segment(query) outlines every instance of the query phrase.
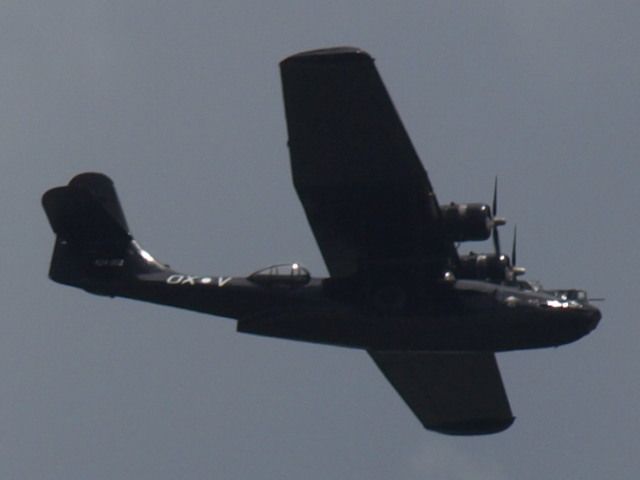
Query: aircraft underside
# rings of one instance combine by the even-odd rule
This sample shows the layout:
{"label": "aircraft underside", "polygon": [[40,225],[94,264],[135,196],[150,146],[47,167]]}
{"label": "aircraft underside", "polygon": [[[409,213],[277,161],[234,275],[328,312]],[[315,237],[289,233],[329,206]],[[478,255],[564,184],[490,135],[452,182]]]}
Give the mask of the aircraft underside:
{"label": "aircraft underside", "polygon": [[395,317],[355,314],[351,312],[323,312],[289,309],[282,311],[268,311],[238,321],[237,331],[272,337],[371,350],[460,351],[485,351],[494,352],[551,347],[573,342],[585,335],[592,329],[580,322],[558,322],[553,319],[522,318],[512,321],[497,314],[487,318],[484,313],[476,316],[468,315],[463,318]]}

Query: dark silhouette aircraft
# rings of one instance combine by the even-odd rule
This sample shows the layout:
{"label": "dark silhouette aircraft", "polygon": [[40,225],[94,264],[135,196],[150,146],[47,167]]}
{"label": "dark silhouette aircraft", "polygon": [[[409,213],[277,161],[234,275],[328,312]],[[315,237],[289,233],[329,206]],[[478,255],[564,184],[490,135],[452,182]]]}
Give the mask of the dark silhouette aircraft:
{"label": "dark silhouette aircraft", "polygon": [[[497,227],[505,222],[494,215],[497,204],[495,187],[493,207],[483,204],[439,204],[427,176],[369,54],[355,48],[334,48],[300,53],[282,61],[281,70],[294,185],[330,273],[330,278],[314,278],[297,263],[268,267],[247,277],[199,276],[177,272],[152,257],[132,237],[111,180],[100,173],[84,173],[73,178],[68,185],[48,190],[41,199],[56,238],[50,270],[51,279],[95,294],[131,298],[236,319],[238,332],[364,349],[426,428],[455,435],[495,433],[506,429],[514,421],[495,358],[495,352],[556,346],[577,340],[595,328],[601,316],[582,290],[547,290],[519,278],[524,271],[501,252]],[[460,242],[488,239],[493,235],[495,253],[461,255],[456,249]]]}

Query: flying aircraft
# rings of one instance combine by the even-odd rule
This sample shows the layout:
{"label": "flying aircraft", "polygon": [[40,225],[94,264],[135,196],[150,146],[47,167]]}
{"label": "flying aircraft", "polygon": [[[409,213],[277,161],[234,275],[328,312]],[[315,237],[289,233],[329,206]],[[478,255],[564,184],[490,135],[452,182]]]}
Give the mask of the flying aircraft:
{"label": "flying aircraft", "polygon": [[[456,436],[495,433],[508,428],[514,420],[495,357],[495,352],[557,346],[577,340],[595,329],[602,315],[582,290],[544,290],[540,285],[520,279],[525,270],[515,265],[515,235],[512,259],[501,252],[498,229],[505,221],[495,215],[498,188],[494,187],[493,208],[485,203],[439,204],[431,184],[369,54],[357,48],[339,47],[298,53],[280,63],[294,185],[329,272],[329,278],[315,278],[299,263],[269,266],[246,277],[190,275],[173,270],[142,248],[131,234],[111,180],[101,173],[82,173],[65,185],[45,192],[41,201],[56,237],[49,275],[52,280],[100,295],[130,298],[235,319],[238,332],[361,349],[366,351],[426,429]],[[461,242],[484,240],[493,237],[494,253],[458,253]]]}

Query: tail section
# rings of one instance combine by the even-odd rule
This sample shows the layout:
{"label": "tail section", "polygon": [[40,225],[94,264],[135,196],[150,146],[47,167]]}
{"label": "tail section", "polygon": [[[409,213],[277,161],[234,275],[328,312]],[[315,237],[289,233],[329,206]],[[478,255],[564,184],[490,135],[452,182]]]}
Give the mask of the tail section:
{"label": "tail section", "polygon": [[67,186],[54,188],[46,192],[42,198],[42,203],[56,237],[49,275],[53,281],[83,288],[94,293],[111,294],[114,286],[117,282],[129,279],[139,274],[158,272],[167,268],[156,261],[135,242],[130,232],[113,184],[110,178],[101,173],[84,173],[73,178]]}

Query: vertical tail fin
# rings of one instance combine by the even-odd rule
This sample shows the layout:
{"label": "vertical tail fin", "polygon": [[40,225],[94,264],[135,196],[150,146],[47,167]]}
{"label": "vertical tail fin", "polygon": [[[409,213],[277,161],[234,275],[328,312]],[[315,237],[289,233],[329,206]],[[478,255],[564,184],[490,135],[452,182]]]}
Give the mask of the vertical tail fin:
{"label": "vertical tail fin", "polygon": [[57,282],[81,287],[96,293],[109,293],[109,283],[130,278],[136,274],[156,272],[165,268],[139,247],[131,235],[111,178],[99,173],[84,173],[73,178],[67,186],[53,188],[45,193],[42,198],[42,204],[56,237],[49,275],[51,279]]}

